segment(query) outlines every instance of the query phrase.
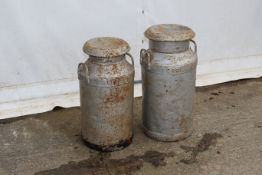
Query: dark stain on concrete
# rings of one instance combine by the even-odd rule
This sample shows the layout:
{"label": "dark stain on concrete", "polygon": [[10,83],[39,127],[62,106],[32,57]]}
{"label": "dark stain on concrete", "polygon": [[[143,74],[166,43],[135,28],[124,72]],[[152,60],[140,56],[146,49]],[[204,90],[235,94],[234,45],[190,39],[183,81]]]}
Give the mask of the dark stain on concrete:
{"label": "dark stain on concrete", "polygon": [[217,133],[206,133],[202,138],[197,144],[197,145],[193,147],[189,146],[183,146],[185,145],[179,146],[187,152],[191,152],[191,155],[189,159],[183,159],[179,161],[183,163],[186,164],[191,164],[196,162],[197,160],[197,156],[200,152],[204,152],[204,151],[208,150],[211,145],[215,145],[217,140],[217,139],[222,137],[222,135]]}
{"label": "dark stain on concrete", "polygon": [[35,173],[35,175],[98,175],[121,174],[130,174],[130,173],[138,170],[143,167],[144,162],[151,163],[154,167],[165,166],[166,162],[164,161],[166,157],[174,157],[174,152],[167,153],[163,153],[156,151],[152,151],[148,151],[143,155],[139,156],[131,155],[125,158],[119,159],[110,159],[110,153],[100,153],[96,155],[91,157],[88,159],[77,162],[70,162],[67,164],[61,165],[60,167]]}
{"label": "dark stain on concrete", "polygon": [[167,153],[163,153],[156,151],[147,151],[141,158],[146,162],[150,163],[154,166],[157,167],[161,166],[165,166],[166,164],[166,162],[164,161],[166,157],[173,157],[175,154],[172,152]]}
{"label": "dark stain on concrete", "polygon": [[209,94],[217,96],[219,95],[219,93],[213,92]]}
{"label": "dark stain on concrete", "polygon": [[254,127],[257,128],[262,128],[262,122],[256,122],[255,124],[254,122]]}
{"label": "dark stain on concrete", "polygon": [[209,97],[209,100],[213,100],[214,98],[213,97]]}

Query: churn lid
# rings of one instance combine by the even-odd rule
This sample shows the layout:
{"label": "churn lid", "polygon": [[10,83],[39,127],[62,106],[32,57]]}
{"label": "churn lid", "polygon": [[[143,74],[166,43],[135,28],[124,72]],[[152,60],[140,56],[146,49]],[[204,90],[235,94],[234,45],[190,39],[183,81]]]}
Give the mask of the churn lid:
{"label": "churn lid", "polygon": [[195,34],[191,28],[181,25],[175,24],[161,24],[159,25],[154,25],[150,27],[146,30],[144,34],[148,39],[156,41],[183,41],[192,39],[195,35]]}
{"label": "churn lid", "polygon": [[130,47],[128,43],[125,41],[119,38],[109,37],[97,37],[99,38],[94,38],[89,40],[84,44],[83,49],[83,50],[86,54],[98,57],[110,57],[119,56],[124,54],[130,51]]}

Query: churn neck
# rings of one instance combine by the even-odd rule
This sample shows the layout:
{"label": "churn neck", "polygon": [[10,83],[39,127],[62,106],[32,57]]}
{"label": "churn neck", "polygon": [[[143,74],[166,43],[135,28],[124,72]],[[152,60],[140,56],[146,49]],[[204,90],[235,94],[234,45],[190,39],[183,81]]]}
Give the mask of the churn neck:
{"label": "churn neck", "polygon": [[123,55],[112,57],[99,57],[90,55],[89,58],[91,62],[98,63],[115,63],[120,61],[124,59],[125,57],[125,55]]}
{"label": "churn neck", "polygon": [[159,41],[149,40],[149,48],[154,51],[164,53],[178,53],[186,51],[189,49],[189,40],[181,41]]}

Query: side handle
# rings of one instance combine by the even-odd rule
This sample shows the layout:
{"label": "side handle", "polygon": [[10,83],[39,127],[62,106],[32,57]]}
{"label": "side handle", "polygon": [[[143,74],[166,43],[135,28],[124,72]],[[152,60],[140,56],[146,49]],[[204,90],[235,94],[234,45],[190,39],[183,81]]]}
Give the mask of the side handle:
{"label": "side handle", "polygon": [[127,53],[125,54],[131,58],[131,61],[134,68],[134,61],[133,56],[129,53]]}
{"label": "side handle", "polygon": [[86,79],[89,84],[89,73],[87,65],[84,63],[79,63],[78,68],[78,78],[79,80],[83,80]]}
{"label": "side handle", "polygon": [[[144,49],[141,49],[140,52],[140,63],[141,65],[145,62],[147,63],[148,69],[151,69],[151,57],[149,51]],[[145,57],[146,59],[147,57],[147,61],[145,61]]]}
{"label": "side handle", "polygon": [[192,42],[194,46],[194,53],[197,53],[197,45],[195,41],[191,39],[190,42]]}

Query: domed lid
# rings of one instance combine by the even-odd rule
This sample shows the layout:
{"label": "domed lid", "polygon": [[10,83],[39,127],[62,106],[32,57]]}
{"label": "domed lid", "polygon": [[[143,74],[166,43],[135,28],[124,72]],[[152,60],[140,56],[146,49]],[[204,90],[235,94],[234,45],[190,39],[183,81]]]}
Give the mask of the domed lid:
{"label": "domed lid", "polygon": [[172,24],[162,24],[158,25],[154,25],[148,28],[144,33],[147,38],[151,40],[158,41],[183,41],[192,39],[195,35],[195,34],[192,29],[182,25]]}
{"label": "domed lid", "polygon": [[83,50],[86,54],[98,57],[113,57],[122,55],[130,51],[130,47],[128,43],[125,41],[119,38],[109,37],[101,37],[97,38],[94,38],[89,40],[84,44],[83,49]]}

